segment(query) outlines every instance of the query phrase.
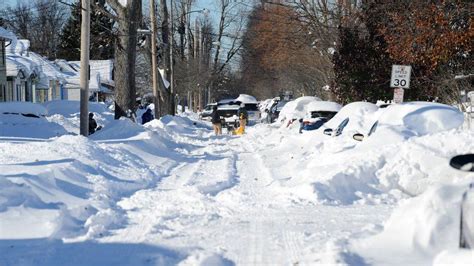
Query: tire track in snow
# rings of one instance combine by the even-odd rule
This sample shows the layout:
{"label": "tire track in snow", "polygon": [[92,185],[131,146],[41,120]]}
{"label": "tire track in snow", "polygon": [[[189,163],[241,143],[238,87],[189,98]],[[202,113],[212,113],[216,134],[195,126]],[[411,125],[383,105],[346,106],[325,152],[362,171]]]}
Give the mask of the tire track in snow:
{"label": "tire track in snow", "polygon": [[247,210],[243,209],[242,212],[249,212],[242,217],[249,217],[247,233],[248,231],[247,241],[249,245],[245,256],[239,257],[237,261],[237,265],[269,265],[277,263],[298,263],[302,248],[300,241],[288,227],[291,226],[288,222],[289,213],[286,211],[283,203],[278,201],[277,194],[282,192],[272,190],[274,189],[267,185],[273,181],[270,171],[265,165],[262,158],[256,152],[239,154],[238,167],[238,172],[242,183],[236,188],[249,193],[248,198],[255,204],[248,206]]}

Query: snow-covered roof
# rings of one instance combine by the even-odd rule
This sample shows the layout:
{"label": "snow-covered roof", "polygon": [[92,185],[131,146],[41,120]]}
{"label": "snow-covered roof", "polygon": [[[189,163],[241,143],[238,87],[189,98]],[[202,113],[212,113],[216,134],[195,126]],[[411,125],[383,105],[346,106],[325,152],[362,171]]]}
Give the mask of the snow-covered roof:
{"label": "snow-covered roof", "polygon": [[1,27],[0,28],[0,38],[8,39],[12,40],[12,39],[17,37],[14,34],[7,30]]}
{"label": "snow-covered roof", "polygon": [[58,80],[63,83],[64,83],[65,79],[63,74],[57,66],[52,62],[41,56],[40,55],[33,52],[29,52],[29,58],[40,66],[40,83],[45,83],[49,84],[49,80]]}
{"label": "snow-covered roof", "polygon": [[21,39],[19,40],[15,38],[11,40],[10,44],[6,47],[5,48],[7,56],[9,54],[27,55],[30,47],[30,42],[29,40]]}
{"label": "snow-covered roof", "polygon": [[[102,85],[103,84],[114,86],[114,81],[112,80],[113,66],[113,60],[90,60],[90,73],[89,90],[94,91],[100,91],[108,93],[112,93],[109,89]],[[80,87],[80,61],[72,61],[66,62],[62,60],[57,60],[55,64],[60,65],[66,75],[66,88],[76,88]]]}
{"label": "snow-covered roof", "polygon": [[7,55],[6,58],[6,68],[7,76],[14,77],[18,76],[19,71],[21,71],[27,76],[28,76],[34,73],[37,74],[39,71],[39,66],[33,61],[30,58],[16,55]]}

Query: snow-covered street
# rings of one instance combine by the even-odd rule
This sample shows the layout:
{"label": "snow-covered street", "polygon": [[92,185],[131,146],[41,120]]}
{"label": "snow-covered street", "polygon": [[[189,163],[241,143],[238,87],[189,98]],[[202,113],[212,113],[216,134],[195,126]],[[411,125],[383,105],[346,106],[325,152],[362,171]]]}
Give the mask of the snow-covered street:
{"label": "snow-covered street", "polygon": [[[474,136],[471,131],[458,129],[402,140],[379,135],[379,141],[357,143],[348,135],[334,138],[315,131],[299,134],[297,130],[274,124],[259,124],[249,127],[244,136],[215,136],[208,122],[202,122],[188,115],[162,118],[141,126],[126,119],[113,121],[110,113],[95,105],[98,121],[107,125],[89,138],[67,135],[47,140],[9,137],[0,141],[0,200],[0,265],[295,265],[336,264],[363,265],[432,264],[439,252],[457,244],[457,197],[472,177],[449,168],[447,161],[451,156],[474,150]],[[71,131],[78,127],[77,117],[63,113],[47,117]],[[380,139],[392,142],[380,146]],[[464,258],[471,253],[461,253]]]}
{"label": "snow-covered street", "polygon": [[[106,241],[144,242],[185,248],[194,246],[209,252],[220,254],[239,265],[285,264],[313,263],[324,257],[324,252],[331,252],[331,242],[346,239],[369,223],[380,223],[388,214],[389,206],[355,206],[343,207],[318,205],[311,202],[294,199],[288,191],[282,190],[274,183],[286,179],[272,173],[261,153],[270,149],[258,142],[255,136],[248,135],[242,138],[228,137],[219,138],[211,137],[198,142],[193,150],[189,151],[190,161],[176,166],[156,187],[140,191],[129,198],[124,199],[118,204],[127,211],[129,226],[114,232]],[[190,144],[188,138],[183,138],[183,144]]]}

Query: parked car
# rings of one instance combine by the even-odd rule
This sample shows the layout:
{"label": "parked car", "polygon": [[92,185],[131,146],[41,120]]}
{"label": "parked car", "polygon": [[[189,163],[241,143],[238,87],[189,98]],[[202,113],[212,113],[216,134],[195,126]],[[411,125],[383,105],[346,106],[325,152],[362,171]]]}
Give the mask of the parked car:
{"label": "parked car", "polygon": [[457,108],[444,104],[429,102],[405,102],[398,104],[393,104],[388,107],[381,110],[377,115],[375,122],[372,122],[370,127],[361,128],[361,130],[357,130],[353,136],[354,139],[359,141],[363,140],[368,145],[380,145],[388,142],[393,143],[413,137],[436,133],[461,127],[464,121],[464,115]]}
{"label": "parked car", "polygon": [[315,130],[322,126],[325,123],[335,116],[342,107],[340,104],[334,102],[326,101],[319,101],[315,102],[310,102],[307,107],[307,115],[303,118],[301,130]]}
{"label": "parked car", "polygon": [[376,116],[379,109],[375,104],[367,102],[353,102],[348,104],[341,108],[337,114],[329,121],[322,126],[323,132],[324,134],[332,136],[338,136],[344,133],[344,135],[349,134],[351,137],[354,133],[362,131],[360,129],[366,129],[370,128],[373,124],[374,120],[374,116]]}
{"label": "parked car", "polygon": [[68,134],[64,127],[56,123],[48,121],[45,117],[47,113],[46,108],[38,104],[27,102],[5,102],[0,104],[0,137],[30,138],[41,139],[47,139],[63,135]]}
{"label": "parked car", "polygon": [[221,117],[222,125],[223,128],[227,128],[229,130],[233,130],[233,128],[237,128],[239,125],[239,119],[237,114],[240,106],[240,102],[237,102],[233,99],[226,99],[219,101],[217,104],[217,111],[220,117]]}
{"label": "parked car", "polygon": [[240,94],[235,100],[235,102],[244,103],[245,105],[244,109],[245,108],[248,114],[248,118],[246,122],[254,124],[258,122],[260,122],[261,115],[260,111],[258,107],[258,102],[255,97],[245,94]]}
{"label": "parked car", "polygon": [[283,107],[290,101],[284,100],[278,100],[272,105],[269,111],[270,119],[271,123],[275,122],[278,119],[280,111],[284,108]]}
{"label": "parked car", "polygon": [[201,120],[205,120],[209,121],[211,120],[211,116],[213,109],[213,107],[217,105],[217,103],[213,103],[206,105],[203,110],[199,115],[199,117]]}

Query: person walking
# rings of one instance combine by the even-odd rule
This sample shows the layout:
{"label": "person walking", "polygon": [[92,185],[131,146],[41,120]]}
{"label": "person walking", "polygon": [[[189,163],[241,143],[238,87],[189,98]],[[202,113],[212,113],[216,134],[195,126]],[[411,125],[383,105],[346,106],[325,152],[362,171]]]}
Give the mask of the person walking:
{"label": "person walking", "polygon": [[146,108],[148,109],[143,114],[141,118],[142,118],[142,124],[144,124],[153,120],[154,118],[153,113],[152,115],[152,110],[150,108]]}
{"label": "person walking", "polygon": [[96,132],[97,127],[97,123],[95,119],[94,118],[93,119],[94,115],[91,111],[89,114],[89,135],[90,135]]}
{"label": "person walking", "polygon": [[237,130],[237,134],[240,135],[245,133],[245,129],[247,122],[248,117],[248,113],[246,109],[245,108],[245,104],[243,103],[241,103],[237,113],[239,118],[239,129]]}
{"label": "person walking", "polygon": [[213,106],[213,110],[211,114],[211,123],[212,121],[214,131],[216,135],[221,135],[222,133],[222,126],[220,116],[217,111],[217,106]]}

